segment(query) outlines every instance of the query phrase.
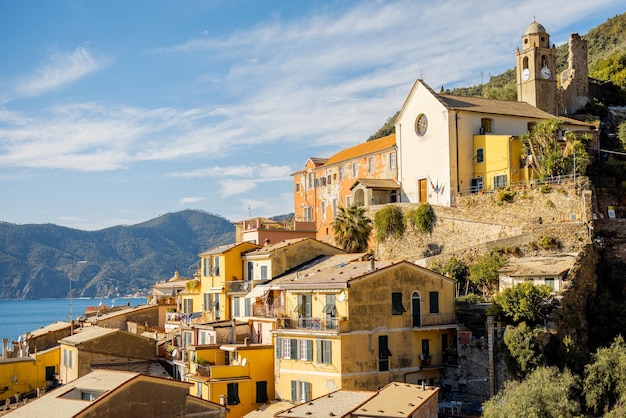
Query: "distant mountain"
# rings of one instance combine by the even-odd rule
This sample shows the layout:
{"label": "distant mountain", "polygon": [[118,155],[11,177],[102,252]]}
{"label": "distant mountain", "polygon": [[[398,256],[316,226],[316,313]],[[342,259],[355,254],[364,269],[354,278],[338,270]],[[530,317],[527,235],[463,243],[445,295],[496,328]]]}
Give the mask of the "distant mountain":
{"label": "distant mountain", "polygon": [[212,247],[234,242],[234,226],[225,218],[196,210],[186,210],[181,212],[167,214],[145,222],[129,226],[116,226],[96,231],[83,231],[50,224],[33,224],[19,225],[0,222],[0,299],[20,299],[63,298],[69,296],[69,277],[72,277],[72,297],[97,297],[125,295],[137,292],[147,294],[153,284],[173,276],[176,267],[182,276],[190,277],[197,268],[198,254]]}

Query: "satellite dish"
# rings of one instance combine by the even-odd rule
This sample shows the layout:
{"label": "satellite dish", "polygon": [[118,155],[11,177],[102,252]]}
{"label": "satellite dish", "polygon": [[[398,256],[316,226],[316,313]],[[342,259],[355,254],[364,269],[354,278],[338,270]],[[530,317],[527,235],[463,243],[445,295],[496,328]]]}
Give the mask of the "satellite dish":
{"label": "satellite dish", "polygon": [[178,352],[177,348],[176,350],[175,348],[172,352],[172,356],[175,357],[177,356]]}
{"label": "satellite dish", "polygon": [[247,358],[243,358],[242,362],[242,366],[246,366],[247,362]]}
{"label": "satellite dish", "polygon": [[345,294],[346,293],[342,291],[337,297],[337,299],[339,302],[343,302],[344,301],[346,296]]}

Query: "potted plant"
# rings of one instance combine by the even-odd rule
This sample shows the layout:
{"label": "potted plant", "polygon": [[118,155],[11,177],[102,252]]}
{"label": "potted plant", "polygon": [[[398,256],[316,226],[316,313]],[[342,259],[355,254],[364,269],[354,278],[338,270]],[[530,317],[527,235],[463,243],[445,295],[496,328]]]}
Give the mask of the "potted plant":
{"label": "potted plant", "polygon": [[429,354],[422,354],[424,353],[420,354],[421,365],[424,366],[430,366],[431,364],[432,356]]}

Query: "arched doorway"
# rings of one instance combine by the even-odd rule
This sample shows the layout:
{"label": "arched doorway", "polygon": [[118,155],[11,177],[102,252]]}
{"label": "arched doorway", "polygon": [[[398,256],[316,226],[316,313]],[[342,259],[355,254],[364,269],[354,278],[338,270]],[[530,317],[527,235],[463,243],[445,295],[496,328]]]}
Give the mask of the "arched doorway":
{"label": "arched doorway", "polygon": [[412,324],[413,327],[421,327],[421,300],[420,296],[418,292],[413,292],[411,296],[411,302]]}
{"label": "arched doorway", "polygon": [[354,195],[353,204],[359,206],[364,206],[365,204],[365,197],[364,190],[359,188],[354,191]]}

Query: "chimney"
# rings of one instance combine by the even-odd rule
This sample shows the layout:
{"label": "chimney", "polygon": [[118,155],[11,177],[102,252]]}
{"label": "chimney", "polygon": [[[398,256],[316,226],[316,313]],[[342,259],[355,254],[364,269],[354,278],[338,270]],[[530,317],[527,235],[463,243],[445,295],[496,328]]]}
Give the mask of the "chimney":
{"label": "chimney", "polygon": [[244,337],[244,342],[245,346],[250,346],[250,338],[246,337],[245,339]]}
{"label": "chimney", "polygon": [[8,357],[8,351],[7,353],[8,345],[8,338],[2,338],[2,359],[7,359]]}
{"label": "chimney", "polygon": [[375,266],[375,257],[372,255],[370,258],[370,271],[375,271],[376,267]]}
{"label": "chimney", "polygon": [[270,243],[270,239],[268,238],[267,237],[264,241],[265,247],[269,247]]}

